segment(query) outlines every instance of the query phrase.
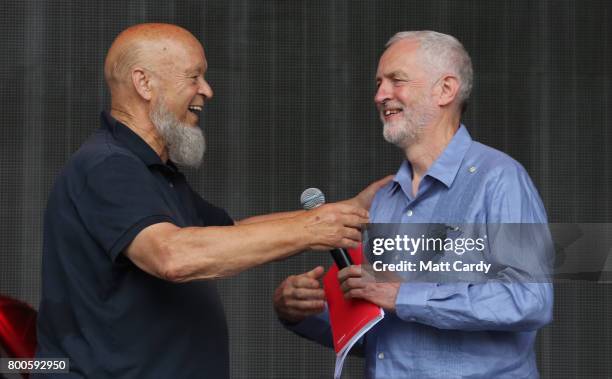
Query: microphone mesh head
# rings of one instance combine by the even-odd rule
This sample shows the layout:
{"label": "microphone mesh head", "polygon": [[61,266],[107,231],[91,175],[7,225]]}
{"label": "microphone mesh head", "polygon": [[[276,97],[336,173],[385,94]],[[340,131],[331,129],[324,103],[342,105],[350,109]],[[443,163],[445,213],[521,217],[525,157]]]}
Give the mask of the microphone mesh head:
{"label": "microphone mesh head", "polygon": [[325,203],[325,198],[323,193],[320,189],[316,188],[309,188],[304,190],[300,197],[300,201],[304,209],[309,210],[317,207]]}

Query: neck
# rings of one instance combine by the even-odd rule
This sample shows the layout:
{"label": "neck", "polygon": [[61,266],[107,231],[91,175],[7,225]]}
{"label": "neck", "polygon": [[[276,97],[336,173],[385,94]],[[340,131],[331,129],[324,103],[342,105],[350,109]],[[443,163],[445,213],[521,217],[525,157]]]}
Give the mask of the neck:
{"label": "neck", "polygon": [[413,185],[416,189],[421,179],[431,166],[439,157],[450,142],[458,129],[460,121],[460,114],[455,116],[453,115],[443,117],[424,128],[418,140],[404,148],[406,159],[410,162],[413,173]]}
{"label": "neck", "polygon": [[119,106],[115,104],[112,104],[110,113],[112,117],[128,127],[148,144],[158,155],[163,162],[168,161],[168,154],[167,149],[163,140],[159,135],[156,128],[150,120],[147,113],[142,109],[140,112],[132,110],[129,106]]}

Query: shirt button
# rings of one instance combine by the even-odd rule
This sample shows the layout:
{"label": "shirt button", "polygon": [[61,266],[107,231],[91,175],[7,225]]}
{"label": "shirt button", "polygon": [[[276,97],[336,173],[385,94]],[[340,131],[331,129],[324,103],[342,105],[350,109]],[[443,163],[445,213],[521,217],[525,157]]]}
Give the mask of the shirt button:
{"label": "shirt button", "polygon": [[173,186],[175,185],[171,182],[168,183],[171,188],[175,187]]}
{"label": "shirt button", "polygon": [[378,359],[383,360],[384,358],[384,354],[385,353],[381,352],[378,354]]}
{"label": "shirt button", "polygon": [[411,217],[413,214],[413,210],[409,209],[406,213],[408,217]]}

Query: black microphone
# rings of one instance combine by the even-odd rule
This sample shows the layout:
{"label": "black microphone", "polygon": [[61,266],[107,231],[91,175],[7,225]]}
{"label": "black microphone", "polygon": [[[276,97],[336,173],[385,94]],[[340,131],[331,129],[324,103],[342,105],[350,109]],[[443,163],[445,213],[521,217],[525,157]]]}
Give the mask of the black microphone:
{"label": "black microphone", "polygon": [[[305,210],[310,210],[318,207],[325,204],[325,198],[323,192],[317,188],[308,188],[301,193],[300,201],[302,205]],[[350,256],[344,249],[340,248],[336,248],[330,251],[330,252],[339,270],[354,264]]]}

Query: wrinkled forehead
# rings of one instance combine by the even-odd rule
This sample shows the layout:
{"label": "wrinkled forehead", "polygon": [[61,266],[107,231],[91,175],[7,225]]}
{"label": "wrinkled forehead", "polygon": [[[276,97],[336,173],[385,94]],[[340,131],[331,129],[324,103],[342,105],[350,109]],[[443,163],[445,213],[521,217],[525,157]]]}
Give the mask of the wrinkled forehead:
{"label": "wrinkled forehead", "polygon": [[402,71],[424,71],[424,66],[423,55],[419,47],[418,41],[414,39],[404,39],[396,42],[391,45],[385,50],[380,59],[377,71],[377,77],[382,77],[388,75],[393,72]]}
{"label": "wrinkled forehead", "polygon": [[204,50],[201,44],[195,38],[185,39],[169,39],[158,41],[150,56],[157,64],[166,69],[170,69],[176,71],[189,71],[198,70],[202,72],[207,71],[207,62]]}

